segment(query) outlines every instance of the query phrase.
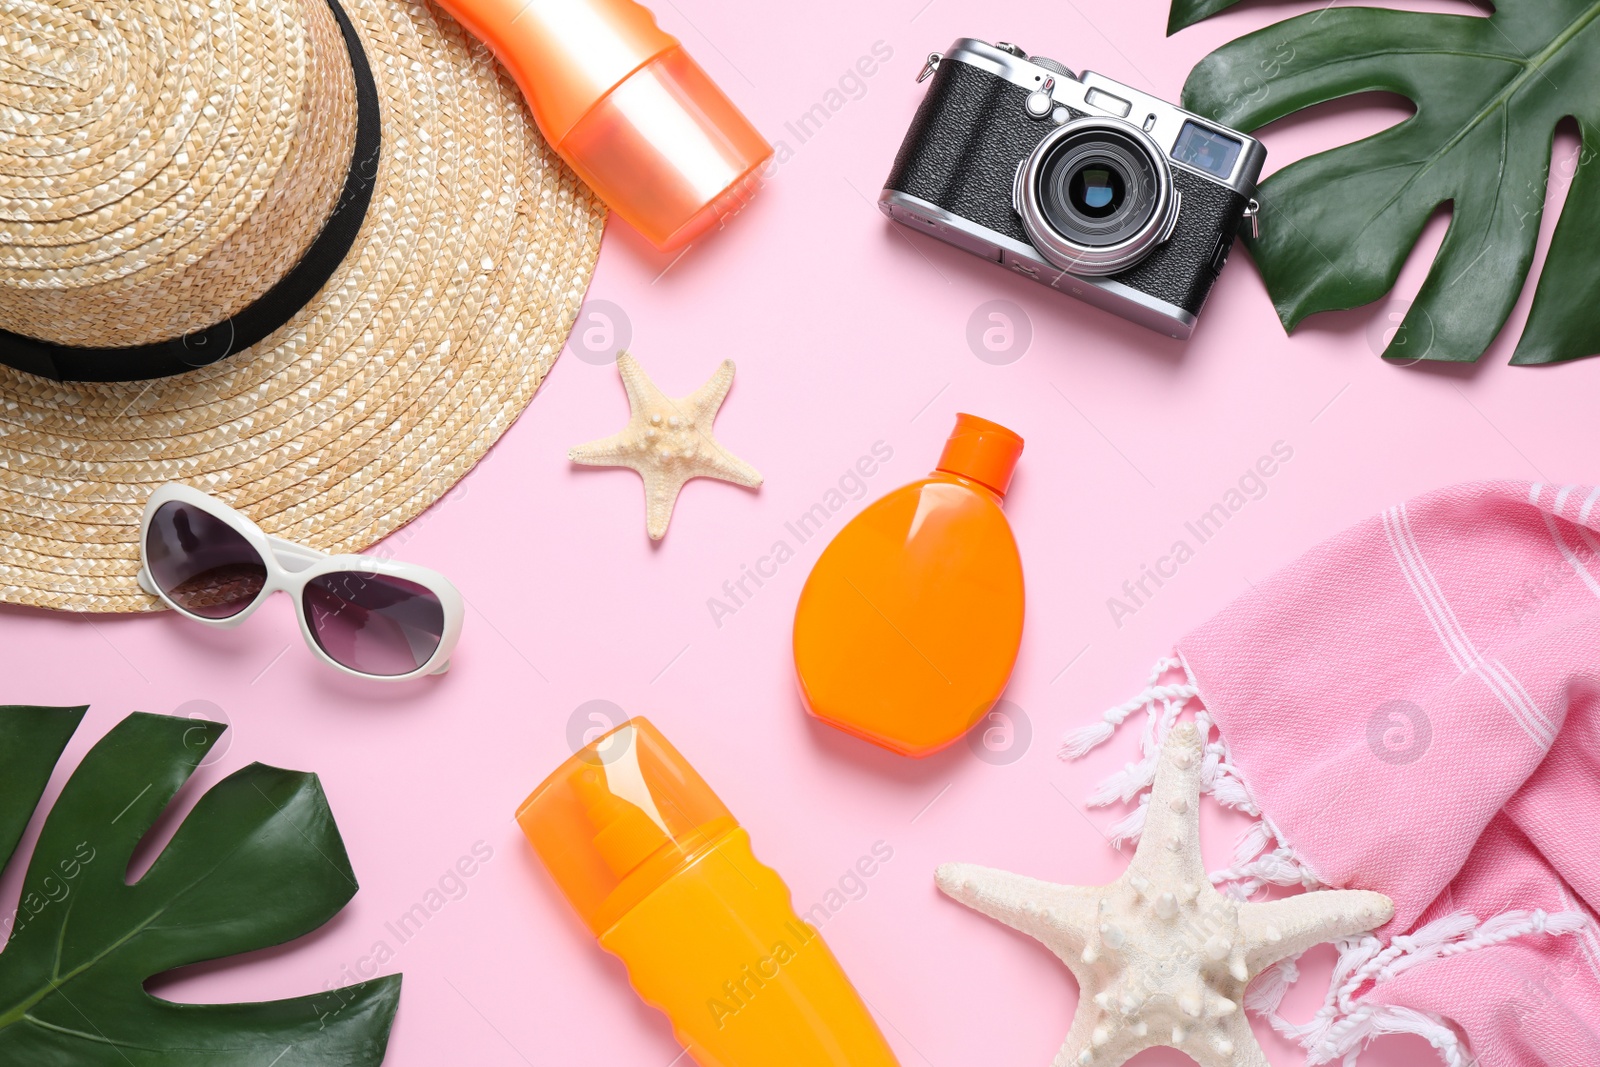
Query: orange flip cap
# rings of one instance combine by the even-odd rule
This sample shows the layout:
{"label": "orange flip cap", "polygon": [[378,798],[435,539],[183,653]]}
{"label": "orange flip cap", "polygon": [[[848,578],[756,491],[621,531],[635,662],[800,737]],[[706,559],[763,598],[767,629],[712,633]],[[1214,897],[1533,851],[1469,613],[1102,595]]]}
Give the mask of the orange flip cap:
{"label": "orange flip cap", "polygon": [[672,36],[659,29],[649,11],[631,0],[441,0],[443,6],[494,51],[518,83],[546,140],[606,204],[663,251],[680,248],[743,206],[755,189],[757,169],[772,156],[772,147]]}
{"label": "orange flip cap", "polygon": [[558,886],[591,931],[598,936],[679,871],[695,861],[738,823],[705,781],[648,720],[636,717],[609,731],[562,764],[524,802],[517,812],[518,823]]}
{"label": "orange flip cap", "polygon": [[1024,439],[1006,427],[974,415],[959,412],[956,425],[945,445],[936,469],[981,483],[1002,496],[1007,492],[1017,464],[1024,447]]}

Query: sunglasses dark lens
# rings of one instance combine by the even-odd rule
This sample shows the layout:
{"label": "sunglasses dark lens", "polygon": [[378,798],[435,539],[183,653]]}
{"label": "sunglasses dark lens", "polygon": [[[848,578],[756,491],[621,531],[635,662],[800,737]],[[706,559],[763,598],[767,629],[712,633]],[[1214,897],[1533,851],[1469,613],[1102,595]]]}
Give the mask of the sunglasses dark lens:
{"label": "sunglasses dark lens", "polygon": [[227,523],[194,506],[174,501],[162,505],[151,518],[145,542],[145,559],[151,577],[167,598],[184,611],[204,618],[223,619],[234,616],[250,605],[261,592],[267,577],[266,565],[254,547]]}
{"label": "sunglasses dark lens", "polygon": [[389,677],[410,674],[427,662],[439,647],[444,629],[444,608],[436,595],[422,585],[397,577],[343,570],[311,578],[304,587],[303,606],[313,637],[330,658],[349,669],[372,676]]}

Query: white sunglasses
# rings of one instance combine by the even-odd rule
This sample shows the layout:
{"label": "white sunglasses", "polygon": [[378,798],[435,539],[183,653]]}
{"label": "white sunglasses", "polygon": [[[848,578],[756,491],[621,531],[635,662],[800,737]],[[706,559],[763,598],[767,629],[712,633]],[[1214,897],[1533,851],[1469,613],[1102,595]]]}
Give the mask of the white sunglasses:
{"label": "white sunglasses", "polygon": [[304,640],[323,661],[349,675],[384,680],[400,680],[445,672],[460,632],[464,608],[458,590],[440,574],[419,566],[355,554],[332,555],[270,535],[237,510],[190,486],[170,482],[157,489],[146,504],[141,523],[139,585],[185,616],[213,627],[239,626],[272,593],[282,591],[292,595]]}

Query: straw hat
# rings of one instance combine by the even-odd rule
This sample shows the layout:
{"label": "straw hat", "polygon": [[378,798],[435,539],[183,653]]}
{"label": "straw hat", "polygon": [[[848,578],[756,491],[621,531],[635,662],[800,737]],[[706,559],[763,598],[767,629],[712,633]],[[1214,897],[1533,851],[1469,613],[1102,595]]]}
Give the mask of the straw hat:
{"label": "straw hat", "polygon": [[79,611],[138,611],[158,606],[136,584],[139,512],[155,486],[176,479],[220,495],[272,532],[336,552],[362,549],[416,516],[467,471],[526,406],[563,344],[594,267],[604,208],[543,143],[512,83],[486,51],[437,8],[408,0],[0,0],[0,362],[0,601]]}

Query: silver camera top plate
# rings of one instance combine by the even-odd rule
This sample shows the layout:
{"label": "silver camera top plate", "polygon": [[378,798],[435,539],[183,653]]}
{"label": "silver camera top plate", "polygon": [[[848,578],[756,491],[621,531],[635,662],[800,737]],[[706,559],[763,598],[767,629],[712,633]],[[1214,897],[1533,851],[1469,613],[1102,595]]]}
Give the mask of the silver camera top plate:
{"label": "silver camera top plate", "polygon": [[[1068,68],[1052,60],[1047,65],[976,39],[959,37],[943,55],[942,62],[957,61],[977,67],[1032,92],[1052,80],[1050,94],[1055,103],[1089,115],[1114,118],[1129,123],[1155,143],[1171,166],[1186,170],[1247,196],[1253,196],[1267,152],[1258,140],[1161,99],[1088,70],[1076,80],[1061,73]],[[1225,177],[1216,171],[1190,165],[1175,150],[1189,129],[1187,136],[1214,134],[1241,146]]]}

